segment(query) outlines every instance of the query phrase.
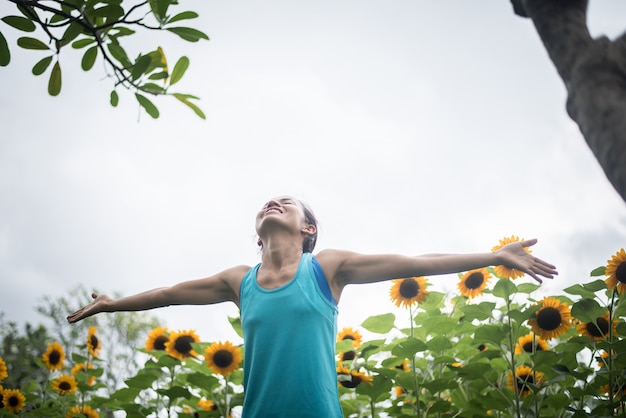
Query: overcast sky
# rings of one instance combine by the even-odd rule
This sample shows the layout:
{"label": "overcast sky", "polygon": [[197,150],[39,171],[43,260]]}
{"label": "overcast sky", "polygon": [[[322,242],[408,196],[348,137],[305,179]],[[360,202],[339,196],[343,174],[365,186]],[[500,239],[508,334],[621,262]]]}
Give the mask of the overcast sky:
{"label": "overcast sky", "polygon": [[[0,282],[0,309],[10,321],[38,323],[45,320],[32,309],[44,295],[59,296],[80,284],[103,292],[129,294],[206,276],[237,264],[255,265],[259,260],[254,231],[255,212],[272,196],[291,194],[311,204],[321,222],[317,249],[340,248],[369,253],[392,252],[406,254],[489,251],[503,236],[538,237],[535,254],[557,265],[561,276],[542,287],[546,295],[589,279],[589,273],[626,244],[626,206],[606,179],[577,128],[565,113],[565,90],[530,21],[515,16],[509,1],[309,1],[180,2],[201,15],[193,24],[207,33],[212,40],[192,44],[161,34],[138,37],[128,48],[131,56],[163,46],[171,65],[184,54],[192,64],[176,90],[198,95],[208,120],[202,121],[187,108],[167,97],[154,100],[163,115],[157,121],[140,112],[131,93],[121,92],[121,106],[112,109],[107,100],[113,83],[105,77],[100,60],[88,74],[81,70],[79,53],[62,51],[63,91],[56,99],[46,95],[47,77],[34,77],[29,70],[44,55],[37,51],[19,51],[15,45],[16,33],[0,22],[0,28],[13,47],[13,62],[0,70]],[[238,314],[235,305],[203,307],[172,307],[154,311],[171,329],[195,329],[203,340],[236,339],[225,316]],[[367,316],[396,310],[388,299],[389,283],[348,287],[340,304],[339,326],[358,326]],[[590,1],[589,22],[592,34],[614,38],[625,30],[626,1]],[[454,291],[456,275],[429,278],[436,290]],[[11,3],[1,2],[0,15],[11,14]]]}

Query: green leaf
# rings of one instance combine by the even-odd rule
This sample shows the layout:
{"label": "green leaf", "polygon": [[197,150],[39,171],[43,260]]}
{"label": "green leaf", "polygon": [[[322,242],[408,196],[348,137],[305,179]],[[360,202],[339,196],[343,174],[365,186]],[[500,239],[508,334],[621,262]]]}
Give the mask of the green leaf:
{"label": "green leaf", "polygon": [[151,74],[148,78],[148,79],[153,80],[160,80],[167,79],[169,75],[166,71],[161,71],[163,72],[155,73]]}
{"label": "green leaf", "polygon": [[461,309],[464,315],[464,320],[471,322],[472,320],[476,319],[482,321],[492,317],[497,303],[489,302],[482,302],[475,305],[464,305]]}
{"label": "green leaf", "polygon": [[521,284],[517,286],[517,288],[518,292],[522,293],[531,294],[541,286],[539,284],[531,283],[521,283]]}
{"label": "green leaf", "polygon": [[239,337],[243,338],[243,333],[241,319],[239,316],[235,317],[232,317],[228,316],[228,319],[231,325]]}
{"label": "green leaf", "polygon": [[34,50],[46,50],[50,49],[46,44],[39,40],[34,38],[28,37],[20,37],[17,41],[17,45],[25,49]]}
{"label": "green leaf", "polygon": [[81,63],[81,66],[84,71],[89,71],[93,66],[95,62],[97,56],[98,50],[98,46],[94,45],[87,50],[83,56]]}
{"label": "green leaf", "polygon": [[46,71],[50,64],[52,62],[53,56],[49,56],[42,59],[33,66],[32,71],[33,75],[37,76],[42,74]]}
{"label": "green leaf", "polygon": [[410,359],[414,357],[417,352],[423,352],[428,348],[426,344],[422,341],[412,337],[410,337],[403,340],[399,340],[391,350],[392,354],[399,357],[404,358]]}
{"label": "green leaf", "polygon": [[582,299],[572,305],[571,311],[571,315],[583,322],[596,322],[597,318],[602,316],[607,310],[607,308],[600,305],[596,300],[592,299]]}
{"label": "green leaf", "polygon": [[499,279],[492,291],[493,295],[505,299],[507,299],[517,291],[517,287],[511,280],[505,279]]}
{"label": "green leaf", "polygon": [[10,62],[10,51],[6,39],[2,33],[1,31],[0,33],[0,66],[7,66]]}
{"label": "green leaf", "polygon": [[209,40],[208,36],[202,32],[196,29],[185,27],[174,27],[165,29],[169,31],[190,42],[196,42],[200,40],[200,39],[204,39]]}
{"label": "green leaf", "polygon": [[146,55],[141,55],[137,60],[133,66],[131,73],[131,77],[135,80],[141,77],[146,71],[150,65],[152,60],[150,56]]}
{"label": "green leaf", "polygon": [[83,27],[77,23],[71,23],[67,28],[63,35],[61,39],[61,46],[65,46],[71,42],[83,32]]}
{"label": "green leaf", "polygon": [[394,326],[395,319],[395,315],[391,313],[387,313],[385,314],[377,315],[368,317],[361,325],[362,327],[371,332],[381,334],[385,334],[389,332]]}
{"label": "green leaf", "polygon": [[157,389],[156,392],[161,395],[167,396],[171,400],[175,399],[180,398],[190,399],[192,395],[186,388],[179,386],[173,386],[167,389]]}
{"label": "green leaf", "polygon": [[80,39],[73,42],[71,46],[75,49],[80,49],[90,45],[94,43],[96,39],[90,38],[83,38],[85,39]]}
{"label": "green leaf", "polygon": [[60,61],[56,61],[52,69],[48,85],[48,93],[52,96],[56,96],[60,93],[62,85],[62,79],[61,68],[59,62]]}
{"label": "green leaf", "polygon": [[590,276],[594,277],[599,276],[604,276],[606,271],[606,266],[602,266],[595,268],[590,274]]}
{"label": "green leaf", "polygon": [[91,15],[95,17],[105,17],[110,22],[118,19],[124,15],[124,9],[118,5],[114,4],[110,4],[103,7],[94,10]]}
{"label": "green leaf", "polygon": [[170,85],[176,84],[183,76],[189,66],[189,59],[184,56],[177,61],[171,74]]}
{"label": "green leaf", "polygon": [[494,345],[500,346],[503,339],[507,335],[505,331],[502,327],[495,325],[483,325],[476,329],[475,334],[475,340],[477,343],[476,345],[489,342],[496,344]]}
{"label": "green leaf", "polygon": [[162,23],[166,21],[167,16],[167,10],[172,0],[149,0],[149,3],[154,16],[158,21]]}
{"label": "green leaf", "polygon": [[112,90],[110,96],[110,103],[113,107],[117,107],[118,103],[119,103],[119,97],[116,91],[114,90]]}
{"label": "green leaf", "polygon": [[35,31],[36,27],[34,23],[30,19],[20,16],[4,16],[1,20],[14,28],[26,32],[31,32]]}
{"label": "green leaf", "polygon": [[171,23],[182,20],[194,19],[198,17],[199,16],[196,12],[190,11],[187,11],[180,13],[168,19],[167,22],[168,24]]}
{"label": "green leaf", "polygon": [[120,45],[117,41],[113,41],[106,45],[108,49],[112,56],[118,61],[125,67],[131,67],[132,65],[124,49]]}
{"label": "green leaf", "polygon": [[155,105],[148,99],[144,96],[138,93],[135,93],[135,96],[140,105],[142,106],[151,117],[155,119],[159,117],[159,112]]}

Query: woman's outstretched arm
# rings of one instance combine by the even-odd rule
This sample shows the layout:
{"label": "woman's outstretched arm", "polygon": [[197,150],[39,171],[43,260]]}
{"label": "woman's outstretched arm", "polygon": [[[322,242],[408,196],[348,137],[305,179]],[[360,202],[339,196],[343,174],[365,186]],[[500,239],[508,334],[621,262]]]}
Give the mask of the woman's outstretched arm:
{"label": "woman's outstretched arm", "polygon": [[93,301],[87,305],[70,314],[67,318],[68,322],[74,323],[93,315],[103,312],[136,311],[146,310],[173,305],[198,305],[211,304],[229,301],[239,304],[239,286],[243,277],[250,267],[246,266],[238,266],[203,279],[185,281],[169,287],[157,288],[133,295],[117,299],[113,299],[106,295],[93,293],[92,295]]}
{"label": "woman's outstretched arm", "polygon": [[511,243],[494,252],[470,254],[439,254],[425,255],[414,257],[390,254],[376,255],[368,255],[338,250],[328,250],[322,251],[316,256],[324,269],[336,298],[345,285],[369,283],[397,278],[445,274],[461,272],[483,267],[501,265],[525,272],[541,284],[542,278],[553,278],[557,273],[555,266],[540,259],[527,252],[525,248],[534,245],[538,240],[534,239],[521,242]]}

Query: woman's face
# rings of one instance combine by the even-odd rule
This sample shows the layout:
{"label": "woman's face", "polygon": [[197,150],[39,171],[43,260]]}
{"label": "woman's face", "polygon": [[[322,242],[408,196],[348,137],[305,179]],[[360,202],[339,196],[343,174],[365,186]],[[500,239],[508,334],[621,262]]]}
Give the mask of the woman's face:
{"label": "woman's face", "polygon": [[299,201],[289,196],[281,196],[269,200],[257,214],[256,221],[256,226],[257,232],[260,236],[260,229],[267,223],[273,223],[277,222],[285,226],[292,226],[299,229],[305,224],[305,217],[303,208]]}

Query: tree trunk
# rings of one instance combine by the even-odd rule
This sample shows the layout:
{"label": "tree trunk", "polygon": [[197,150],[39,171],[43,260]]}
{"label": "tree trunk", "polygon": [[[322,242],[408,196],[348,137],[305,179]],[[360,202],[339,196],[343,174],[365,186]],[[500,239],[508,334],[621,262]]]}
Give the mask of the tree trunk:
{"label": "tree trunk", "polygon": [[586,15],[588,0],[511,0],[516,14],[531,19],[549,55],[566,87],[568,95],[566,107],[568,114],[578,125],[586,141],[610,182],[626,203],[626,33],[613,42],[605,37],[593,39],[590,35],[586,22]]}

